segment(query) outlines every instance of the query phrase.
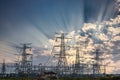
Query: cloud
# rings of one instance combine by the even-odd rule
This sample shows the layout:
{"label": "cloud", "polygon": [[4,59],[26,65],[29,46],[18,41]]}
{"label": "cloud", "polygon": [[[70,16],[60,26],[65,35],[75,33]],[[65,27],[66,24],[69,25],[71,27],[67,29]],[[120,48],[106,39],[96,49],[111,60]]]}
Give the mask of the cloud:
{"label": "cloud", "polygon": [[[89,58],[85,60],[86,63],[89,62],[90,57],[94,57],[94,54],[92,54],[95,48],[101,48],[102,51],[103,49],[104,55],[105,56],[110,56],[108,60],[108,58],[104,61],[106,62],[105,64],[109,63],[108,67],[109,66],[118,66],[119,64],[119,59],[115,60],[113,57],[119,53],[120,49],[120,15],[116,16],[116,17],[106,21],[100,22],[101,17],[104,10],[101,9],[98,19],[100,21],[98,21],[99,23],[83,23],[83,13],[80,15],[74,16],[73,15],[74,12],[69,15],[70,19],[66,19],[64,20],[65,17],[63,17],[68,15],[69,14],[64,15],[64,12],[61,20],[61,17],[58,13],[57,16],[55,18],[54,22],[51,23],[51,18],[47,21],[47,17],[46,19],[44,19],[41,17],[43,20],[41,20],[41,24],[45,24],[41,26],[43,26],[47,27],[43,30],[44,27],[38,29],[38,26],[40,26],[40,25],[36,25],[34,21],[33,23],[31,20],[31,23],[24,21],[26,22],[20,23],[24,25],[17,26],[20,28],[14,29],[14,31],[12,31],[12,27],[9,33],[8,31],[7,35],[9,34],[13,36],[9,36],[6,38],[4,39],[9,39],[16,42],[13,43],[19,42],[17,43],[26,42],[33,42],[33,48],[32,52],[34,60],[34,63],[38,64],[41,63],[46,63],[46,62],[51,64],[54,63],[54,64],[58,61],[56,60],[58,59],[54,58],[54,54],[51,54],[52,48],[54,45],[58,45],[60,44],[60,40],[57,41],[59,42],[55,42],[53,38],[49,38],[42,32],[48,33],[48,31],[49,29],[51,33],[54,28],[57,32],[60,28],[61,29],[64,31],[70,31],[66,36],[67,38],[72,37],[72,39],[66,40],[64,41],[67,42],[67,45],[73,46],[75,47],[74,49],[66,50],[66,52],[72,56],[67,57],[69,65],[73,63],[71,62],[75,62],[76,47],[77,46],[80,46],[80,52],[85,52],[87,53],[83,56],[86,58]],[[2,41],[4,42],[0,42],[1,45],[0,46],[1,55],[4,57],[6,57],[6,61],[8,62],[12,62],[16,61],[15,55],[12,54],[17,53],[18,53],[12,45],[6,44],[6,42]],[[117,70],[114,69],[109,67],[109,72],[107,73],[111,73]],[[55,51],[58,55],[60,49],[61,48],[56,48]],[[76,26],[80,28],[80,30],[74,30]],[[77,14],[79,12],[78,8],[77,11],[75,10]],[[20,35],[16,37],[16,33]],[[50,26],[55,26],[52,28],[48,26]],[[2,58],[0,58],[0,61],[2,61]],[[50,16],[48,15],[42,15],[45,16]],[[48,23],[49,24],[46,24],[46,20]],[[56,23],[56,25],[52,25],[55,23]],[[66,25],[67,27],[62,27]],[[80,17],[82,17],[82,20],[79,19],[81,19]],[[82,27],[81,25],[82,23],[83,25]],[[76,16],[77,18],[77,20],[76,21]],[[39,20],[41,19],[36,18]],[[71,25],[68,25],[68,24],[69,23]],[[70,26],[71,26],[70,28],[68,27]],[[29,24],[24,24],[27,23]],[[20,27],[23,26],[22,28]],[[58,26],[60,27],[55,27]],[[47,9],[46,11],[48,11]],[[53,13],[52,15],[54,15]],[[10,26],[12,26],[11,24]],[[39,24],[39,21],[38,22]],[[67,20],[67,23],[66,22]],[[32,23],[34,24],[31,24]],[[37,46],[34,46],[35,45]]]}
{"label": "cloud", "polygon": [[[120,43],[119,45],[120,38],[119,33],[120,35],[120,29],[118,25],[117,27],[115,26],[119,23],[117,19],[119,19],[119,16],[117,16],[118,18],[113,19],[109,21],[106,21],[102,23],[97,25],[98,24],[92,23],[85,23],[82,28],[83,29],[75,31],[67,32],[69,33],[65,36],[68,38],[70,37],[72,39],[66,40],[64,41],[67,42],[67,45],[70,45],[75,47],[79,45],[81,48],[80,47],[80,52],[84,52],[88,53],[84,55],[85,58],[89,58],[85,60],[85,63],[89,62],[90,57],[95,57],[91,54],[94,50],[92,49],[98,48],[102,48],[104,53],[106,53],[106,56],[114,53],[118,53],[120,49]],[[59,42],[55,42],[55,40],[51,38],[48,39],[45,35],[38,31],[36,28],[32,27],[30,28],[25,31],[31,34],[38,40],[39,40],[38,36],[40,36],[37,34],[41,34],[43,39],[41,40],[42,46],[37,45],[37,47],[33,45],[32,53],[34,57],[34,61],[36,64],[49,62],[49,64],[55,64],[57,61],[57,59],[52,57],[54,57],[54,54],[51,54],[52,48],[54,45],[58,45],[60,44],[60,40],[56,40]],[[68,64],[71,64],[76,61],[75,60],[76,48],[68,50],[65,51],[72,56],[67,57],[68,61]],[[110,57],[111,58],[107,59],[105,64],[107,64],[109,62],[111,63],[107,66],[117,66],[115,65],[119,64],[119,60],[117,61],[116,59],[116,63],[114,63],[114,59]],[[1,45],[1,49],[5,48],[9,48],[4,51],[5,50],[0,50],[0,51],[4,52],[3,54],[7,52],[8,49],[12,50],[14,50],[7,46],[6,47],[6,42]],[[58,55],[60,48],[56,48],[55,50],[57,53]],[[111,70],[110,67],[108,73],[112,72],[114,71],[113,67]],[[7,61],[11,60],[13,61],[15,60],[9,59],[7,56]],[[32,29],[33,31],[34,32],[30,33]],[[43,40],[47,40],[47,42],[45,41]],[[101,24],[105,23],[104,24],[104,25]],[[114,57],[114,55],[111,56]],[[14,51],[10,51],[12,52]],[[116,21],[118,22],[115,22]],[[33,33],[35,34],[32,34]],[[92,60],[91,61],[92,63]]]}
{"label": "cloud", "polygon": [[[85,23],[82,28],[82,31],[75,31],[69,32],[67,36],[72,36],[72,39],[68,42],[71,43],[71,42],[74,44],[68,44],[73,46],[76,45],[76,46],[78,45],[82,46],[80,53],[81,52],[86,51],[86,52],[90,52],[95,51],[92,49],[99,48],[103,51],[103,54],[100,55],[102,56],[106,56],[104,62],[105,65],[109,65],[106,67],[108,67],[107,69],[107,73],[115,73],[117,71],[115,67],[118,65],[119,65],[119,59],[114,60],[115,55],[119,55],[117,54],[113,54],[115,53],[119,53],[120,49],[120,41],[119,43],[120,39],[120,29],[118,24],[120,23],[119,16],[115,17],[115,18],[111,20],[105,21],[99,24],[89,23]],[[75,58],[76,50],[75,50],[76,48],[72,49],[70,49],[70,50],[66,52],[70,54],[73,55],[67,58],[68,59],[68,63],[71,64],[74,62],[75,62]],[[83,55],[85,56],[83,57],[95,57],[91,55],[93,54],[88,53]],[[87,39],[86,45],[87,45],[85,50],[85,42]],[[89,60],[86,59],[85,62],[87,63]],[[81,33],[86,34],[84,35],[80,35]],[[50,39],[51,43],[54,41]],[[82,51],[82,47],[84,50]],[[76,44],[77,42],[77,45]],[[106,58],[107,57],[109,58]]]}

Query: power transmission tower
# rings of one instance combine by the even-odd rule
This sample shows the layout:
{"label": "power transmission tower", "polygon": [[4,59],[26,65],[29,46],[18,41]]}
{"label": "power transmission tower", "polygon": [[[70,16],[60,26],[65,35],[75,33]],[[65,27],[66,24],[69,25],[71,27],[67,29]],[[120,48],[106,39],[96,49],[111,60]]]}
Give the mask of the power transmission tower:
{"label": "power transmission tower", "polygon": [[65,40],[66,39],[70,39],[72,38],[67,38],[65,37],[66,33],[57,33],[55,34],[60,35],[56,37],[56,41],[57,43],[59,39],[60,43],[59,45],[54,45],[54,48],[60,48],[59,53],[60,54],[55,54],[55,55],[58,59],[57,66],[57,70],[60,71],[58,72],[63,71],[63,69],[65,69],[68,65],[67,61],[66,56],[70,56],[67,54],[66,53],[66,47],[67,47],[65,43],[66,43]]}
{"label": "power transmission tower", "polygon": [[100,64],[100,61],[103,59],[98,56],[100,56],[99,53],[101,53],[100,49],[96,49],[95,52],[92,53],[95,53],[95,59],[94,57],[95,63],[93,65],[93,73],[94,77],[95,77],[99,76],[101,72],[101,68],[99,67],[103,64]]}
{"label": "power transmission tower", "polygon": [[78,74],[83,74],[83,66],[84,68],[83,59],[83,53],[80,52],[80,47],[76,47],[76,53],[75,66],[75,73]]}
{"label": "power transmission tower", "polygon": [[23,46],[19,47],[16,47],[22,51],[21,57],[21,61],[19,61],[19,71],[18,72],[25,74],[31,73],[32,69],[32,54],[31,54],[26,51],[30,50],[31,52],[31,47],[32,49],[31,44],[32,43],[27,43],[23,44],[20,44]]}
{"label": "power transmission tower", "polygon": [[3,75],[4,76],[6,72],[6,68],[5,59],[3,59],[2,67],[2,71],[1,72]]}
{"label": "power transmission tower", "polygon": [[76,51],[76,56],[75,63],[75,67],[79,67],[80,63],[80,59],[79,48],[77,46]]}

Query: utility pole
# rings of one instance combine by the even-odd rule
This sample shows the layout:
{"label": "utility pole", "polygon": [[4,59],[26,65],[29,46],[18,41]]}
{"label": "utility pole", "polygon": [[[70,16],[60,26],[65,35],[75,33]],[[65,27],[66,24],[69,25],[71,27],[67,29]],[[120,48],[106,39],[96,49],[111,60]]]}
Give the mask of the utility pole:
{"label": "utility pole", "polygon": [[32,68],[32,54],[31,54],[27,52],[28,50],[31,51],[31,47],[32,49],[31,44],[32,43],[27,43],[23,44],[20,44],[23,46],[19,47],[16,47],[22,51],[21,57],[21,61],[19,63],[19,68],[20,66],[19,72],[23,74],[24,76],[24,74],[29,75],[30,72],[31,74]]}

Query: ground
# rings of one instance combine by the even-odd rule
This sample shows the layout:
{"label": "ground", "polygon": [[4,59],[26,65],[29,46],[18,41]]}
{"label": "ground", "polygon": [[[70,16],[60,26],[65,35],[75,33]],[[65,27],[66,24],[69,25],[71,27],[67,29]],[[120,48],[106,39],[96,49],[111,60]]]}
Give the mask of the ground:
{"label": "ground", "polygon": [[[65,77],[59,79],[61,80],[120,80],[120,77],[116,77],[110,76],[108,77],[103,77],[94,79],[92,78],[77,78]],[[0,80],[36,80],[38,79],[34,79],[30,78],[32,79],[28,78],[30,79],[26,78],[0,78]]]}

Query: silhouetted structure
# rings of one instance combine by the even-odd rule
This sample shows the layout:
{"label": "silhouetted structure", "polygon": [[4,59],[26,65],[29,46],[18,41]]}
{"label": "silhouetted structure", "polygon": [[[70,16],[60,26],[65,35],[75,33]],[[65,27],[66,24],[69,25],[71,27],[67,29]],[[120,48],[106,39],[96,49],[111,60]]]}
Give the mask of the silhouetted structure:
{"label": "silhouetted structure", "polygon": [[27,75],[31,73],[32,73],[32,54],[28,53],[29,52],[26,52],[30,50],[31,52],[31,43],[28,43],[24,44],[20,44],[23,46],[19,47],[16,48],[18,48],[22,51],[21,58],[21,62],[20,60],[18,64],[16,64],[18,71],[18,72],[21,76],[23,73],[23,77],[25,73]]}

